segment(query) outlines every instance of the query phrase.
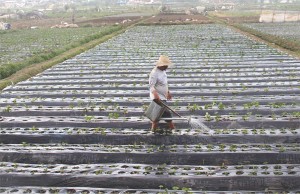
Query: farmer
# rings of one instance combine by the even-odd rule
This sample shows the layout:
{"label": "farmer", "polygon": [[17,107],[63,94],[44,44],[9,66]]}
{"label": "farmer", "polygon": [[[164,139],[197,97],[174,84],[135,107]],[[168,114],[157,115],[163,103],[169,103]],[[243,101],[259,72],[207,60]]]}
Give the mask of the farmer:
{"label": "farmer", "polygon": [[[168,88],[166,69],[172,64],[168,56],[162,55],[161,55],[156,63],[156,65],[151,72],[149,78],[150,98],[153,100],[160,100],[164,102],[165,102],[172,99],[172,97]],[[172,117],[171,113],[168,109],[163,113],[162,117],[168,118]],[[155,132],[158,126],[158,122],[152,122],[152,126],[151,129],[154,133]],[[167,122],[170,129],[175,129],[175,127],[172,121],[165,121]]]}

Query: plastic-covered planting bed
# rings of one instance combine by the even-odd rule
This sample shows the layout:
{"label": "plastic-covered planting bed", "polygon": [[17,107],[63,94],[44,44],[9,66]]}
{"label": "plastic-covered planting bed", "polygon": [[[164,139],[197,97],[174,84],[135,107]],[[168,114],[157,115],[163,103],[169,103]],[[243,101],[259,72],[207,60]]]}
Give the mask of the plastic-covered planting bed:
{"label": "plastic-covered planting bed", "polygon": [[[79,154],[83,153],[90,154],[96,153],[100,154],[111,153],[124,153],[122,154],[131,153],[135,158],[135,154],[150,154],[161,153],[161,155],[174,155],[178,154],[201,153],[204,155],[210,152],[213,153],[232,153],[233,156],[236,153],[241,154],[241,153],[253,155],[258,154],[269,153],[283,155],[293,154],[295,158],[289,160],[294,161],[298,161],[300,156],[299,151],[300,149],[298,143],[276,144],[223,144],[225,143],[214,145],[210,144],[204,145],[200,143],[196,145],[148,145],[143,144],[123,145],[86,144],[68,144],[64,143],[54,144],[29,144],[23,141],[23,144],[6,144],[6,146],[0,148],[1,152],[1,157],[18,152],[31,154],[31,153],[52,154],[70,154],[72,151]],[[228,161],[228,163],[242,163],[247,160],[244,158],[240,158],[235,161]],[[105,161],[107,158],[90,158],[91,161]],[[39,163],[39,158],[28,158],[29,161],[37,161],[34,163]],[[76,159],[68,158],[66,159],[72,163],[76,163]],[[173,163],[182,163],[183,161],[169,160]],[[248,160],[254,161],[259,159],[253,158]],[[20,160],[20,158],[16,157],[12,157],[16,160]],[[136,160],[146,160],[142,158],[136,158]],[[195,155],[192,157],[198,158],[199,156]],[[118,156],[115,160],[121,159]],[[86,158],[81,158],[81,160],[86,160]],[[221,158],[215,160],[225,160]],[[197,163],[197,161],[192,161],[193,163]],[[273,161],[270,157],[269,161]],[[155,160],[148,159],[154,162]],[[26,160],[23,157],[22,160]],[[125,158],[121,160],[127,160]],[[278,158],[273,160],[279,160]],[[248,153],[253,152],[255,153]]]}
{"label": "plastic-covered planting bed", "polygon": [[[144,103],[129,104],[120,105],[118,102],[110,103],[105,102],[101,103],[100,102],[92,104],[83,104],[77,108],[78,104],[77,100],[72,102],[60,103],[49,105],[42,104],[33,106],[28,103],[16,106],[12,104],[5,107],[0,108],[3,112],[2,115],[7,117],[4,121],[18,121],[14,117],[24,116],[24,121],[32,120],[31,116],[41,116],[36,118],[37,121],[47,121],[47,115],[50,121],[51,120],[59,119],[59,117],[64,117],[69,116],[73,120],[75,119],[82,123],[81,116],[92,116],[91,119],[83,118],[86,121],[97,121],[101,120],[103,121],[114,118],[119,119],[114,121],[118,121],[124,120],[129,121],[136,117],[135,120],[144,118],[143,114],[148,104]],[[259,102],[252,103],[246,102],[241,102],[235,103],[235,101],[214,103],[210,102],[196,104],[195,102],[189,102],[185,104],[178,105],[173,109],[184,116],[190,114],[195,115],[205,115],[201,117],[207,121],[211,121],[217,119],[216,121],[233,121],[242,119],[243,120],[249,120],[261,122],[272,119],[273,120],[294,120],[299,118],[298,111],[294,100],[282,102],[285,100],[275,100],[272,102],[265,103]]]}
{"label": "plastic-covered planting bed", "polygon": [[[143,97],[117,97],[113,98],[107,97],[100,97],[98,98],[89,96],[81,97],[70,97],[58,98],[60,97],[47,98],[39,96],[33,97],[27,97],[23,98],[19,97],[13,98],[1,96],[0,103],[1,107],[4,107],[8,105],[20,106],[29,105],[34,106],[38,106],[42,104],[45,106],[68,106],[73,103],[78,103],[78,107],[84,106],[87,107],[97,104],[102,105],[100,104],[115,105],[117,101],[119,106],[134,106],[138,108],[146,102],[148,103],[150,100]],[[259,105],[264,105],[274,103],[294,104],[295,105],[300,99],[298,95],[282,94],[276,96],[268,95],[263,95],[247,96],[247,100],[243,96],[233,95],[229,97],[220,95],[218,96],[192,96],[174,97],[174,101],[169,103],[174,104],[176,110],[177,106],[186,106],[190,103],[194,102],[198,105],[213,104],[213,102],[217,103],[221,102],[224,104],[231,105],[233,102],[236,106],[240,106],[248,103],[255,107],[257,101]]]}
{"label": "plastic-covered planting bed", "polygon": [[[283,64],[288,67],[296,67],[300,62],[292,58],[287,58],[289,57],[278,59],[272,59],[274,60],[263,58],[254,58],[248,59],[244,58],[230,57],[232,56],[219,58],[219,61],[209,58],[205,58],[198,56],[200,57],[186,57],[175,59],[179,64],[176,65],[176,67],[184,66],[185,65],[180,63],[189,61],[189,64],[193,64],[193,66],[189,67],[189,70],[195,69],[199,65],[203,66],[201,69],[202,71],[218,65],[224,65],[220,62],[231,62],[223,66],[223,69],[237,68],[239,67],[254,67],[258,68],[271,67],[282,67],[282,63]],[[92,70],[102,72],[114,73],[115,69],[121,72],[138,72],[142,70],[152,69],[144,65],[150,64],[145,61],[150,61],[145,59],[141,62],[135,62],[134,60],[130,60],[121,62],[115,62],[111,61],[110,63],[106,63],[99,59],[92,62],[94,63],[86,63],[86,62],[82,64],[80,69],[83,71]],[[69,71],[76,71],[78,74],[78,65],[75,65],[81,62],[76,62],[66,65],[56,66],[51,69],[45,71],[45,75],[50,75],[56,72],[59,72],[63,74]],[[125,67],[121,65],[125,63],[130,66]],[[185,71],[179,69],[178,72]],[[150,59],[155,61],[154,57]],[[99,65],[100,61],[103,65]],[[137,66],[140,69],[136,69]],[[234,59],[236,60],[229,60]]]}
{"label": "plastic-covered planting bed", "polygon": [[[197,194],[201,194],[205,191],[194,190],[185,187],[181,188],[177,186],[174,186],[170,188],[165,188],[161,185],[160,189],[113,189],[105,188],[107,189],[102,188],[80,187],[0,187],[0,193],[37,193],[41,194],[45,193],[56,194],[159,194],[163,193],[176,194],[183,194],[190,193]],[[250,191],[220,191],[220,193],[234,194],[253,193],[259,194],[263,194],[266,192],[255,192],[252,190],[248,190]],[[205,193],[211,194],[215,194],[217,192],[215,191],[207,191],[206,189]],[[289,192],[292,193],[299,194],[300,192],[294,191],[296,192]]]}
{"label": "plastic-covered planting bed", "polygon": [[[25,116],[15,117],[5,117],[1,123],[1,128],[19,128],[24,127],[33,129],[56,127],[62,127],[67,128],[71,126],[75,126],[81,128],[115,128],[121,130],[125,128],[146,129],[149,127],[149,122],[146,118],[132,117],[122,117],[117,113],[112,112],[105,116],[99,117],[91,115],[77,116],[78,117],[70,116],[33,116],[29,117]],[[283,118],[279,115],[272,114],[266,118],[260,116],[256,116],[257,118],[250,118],[250,113],[239,117],[233,116],[221,116],[218,114],[210,115],[207,111],[205,114],[205,120],[195,116],[192,118],[203,120],[204,123],[214,130],[217,129],[253,129],[255,130],[268,128],[273,129],[285,129],[296,130],[296,133],[299,129],[299,115]],[[186,121],[179,121],[175,120],[178,130],[186,129],[190,127]],[[198,133],[207,132],[198,128]],[[1,132],[5,134],[9,132]]]}
{"label": "plastic-covered planting bed", "polygon": [[[262,189],[263,187],[277,189],[297,189],[297,180],[293,177],[298,176],[299,170],[299,165],[283,164],[276,164],[272,165],[268,164],[260,165],[256,165],[238,164],[234,166],[223,163],[219,166],[205,165],[205,162],[211,163],[204,155],[203,165],[173,165],[168,165],[164,163],[158,164],[143,164],[137,163],[133,164],[123,163],[90,164],[76,164],[72,165],[62,164],[38,164],[8,163],[4,162],[1,164],[2,170],[0,173],[0,178],[3,186],[11,186],[18,182],[20,186],[25,186],[30,183],[33,186],[53,187],[70,186],[77,186],[79,185],[89,187],[123,187],[126,185],[136,189],[160,187],[162,181],[164,181],[164,187],[170,188],[175,185],[178,187],[191,187],[195,189],[216,190],[221,190],[225,189],[236,190],[245,189],[244,184],[248,183],[249,185]],[[47,157],[37,154],[38,158]],[[185,158],[176,156],[180,161]],[[84,158],[91,158],[88,154]],[[42,178],[44,181],[37,181]],[[280,186],[275,185],[280,182]],[[11,175],[15,178],[10,179]],[[249,186],[245,188],[251,189]],[[252,154],[249,158],[254,156]]]}
{"label": "plastic-covered planting bed", "polygon": [[[116,139],[114,142],[118,140],[121,142],[125,141],[122,137],[127,135],[135,139],[135,141],[146,142],[150,142],[158,138],[156,136],[143,139],[142,135],[151,134],[148,128],[143,129],[131,128],[106,128],[98,127],[94,128],[76,127],[52,127],[46,128],[33,126],[35,127],[3,127],[0,132],[1,136],[1,142],[9,143],[36,142],[42,142],[46,143],[50,141],[53,142],[67,142],[73,140],[81,139],[82,142],[89,143],[99,143],[103,141],[112,143],[110,139]],[[237,128],[233,129],[229,127],[227,129],[223,128],[219,128],[206,131],[199,129],[180,129],[174,130],[173,135],[192,135],[190,136],[180,138],[183,143],[185,139],[189,139],[185,142],[193,142],[197,143],[204,140],[208,141],[217,142],[225,141],[231,138],[231,141],[239,142],[239,138],[244,138],[244,142],[248,139],[253,142],[260,142],[263,137],[268,135],[268,139],[265,139],[264,142],[276,143],[279,139],[296,141],[297,139],[296,135],[300,133],[299,129],[293,128],[258,128],[254,129],[248,128]],[[206,135],[213,135],[217,138],[208,137]],[[60,134],[60,136],[54,136],[50,134]],[[105,139],[99,138],[105,134]],[[173,137],[163,137],[171,140]],[[44,134],[44,138],[42,138],[41,134]],[[128,142],[133,141],[128,138]],[[259,136],[250,136],[252,135],[261,135]],[[25,134],[22,136],[19,134]],[[235,137],[231,136],[235,134]]]}
{"label": "plastic-covered planting bed", "polygon": [[[230,174],[241,175],[269,175],[271,174],[280,176],[293,175],[299,175],[299,165],[291,164],[282,164],[246,165],[237,165],[233,166],[224,164],[220,166],[186,165],[146,164],[109,163],[103,164],[80,164],[76,165],[58,164],[34,164],[12,163],[2,162],[0,172],[2,174],[28,174],[35,175],[44,173],[53,174],[79,174],[82,176],[95,175],[99,175],[99,176],[112,174],[113,175],[128,175],[132,174],[141,175],[157,175],[161,176],[166,175],[174,176],[178,175],[187,176],[229,176]],[[259,170],[263,169],[263,171]]]}
{"label": "plastic-covered planting bed", "polygon": [[[99,187],[104,186],[104,184],[117,186],[121,186],[129,182],[132,188],[141,189],[151,189],[152,186],[160,186],[158,180],[163,178],[167,184],[166,188],[178,189],[182,187],[184,182],[197,189],[204,189],[208,190],[213,188],[220,190],[230,186],[225,183],[233,182],[231,186],[237,190],[241,188],[240,183],[244,182],[261,187],[268,186],[276,187],[276,181],[281,180],[283,185],[288,188],[295,185],[295,181],[292,176],[299,176],[299,165],[237,165],[233,166],[227,165],[218,166],[184,165],[174,165],[160,164],[156,165],[146,164],[109,163],[104,165],[85,164],[77,165],[54,164],[40,165],[33,164],[27,165],[16,163],[1,163],[2,168],[0,172],[0,177],[6,186],[11,186],[13,180],[5,179],[10,175],[15,175],[15,181],[19,181],[21,185],[26,185],[28,181],[32,181],[42,177],[46,181],[43,183],[34,183],[33,186],[54,187],[61,187],[63,183],[67,186],[73,186],[82,181],[82,186],[87,187]],[[211,183],[210,187],[199,184],[210,179]],[[115,183],[106,183],[105,180],[114,178]],[[146,184],[140,185],[134,183],[138,180]]]}
{"label": "plastic-covered planting bed", "polygon": [[[250,39],[221,25],[209,24],[207,25],[161,26],[138,26],[90,50],[59,64],[28,80],[7,88],[0,93],[0,144],[0,192],[47,193],[197,193],[201,190],[208,193],[241,191],[246,192],[283,191],[296,193],[300,191],[299,168],[300,154],[300,108],[299,87],[300,61],[265,45]],[[175,65],[168,70],[169,86],[174,99],[168,104],[181,115],[201,120],[211,129],[205,131],[199,128],[191,128],[186,121],[175,120],[176,128],[172,133],[153,134],[150,130],[150,121],[143,115],[149,103],[148,76],[160,54],[167,54]],[[161,123],[160,128],[165,128],[166,124]]]}
{"label": "plastic-covered planting bed", "polygon": [[[175,88],[178,90],[197,90],[201,92],[204,91],[205,93],[205,89],[214,90],[218,89],[222,91],[225,90],[237,90],[242,89],[242,91],[249,91],[254,90],[258,91],[262,89],[268,88],[268,91],[265,91],[267,94],[269,90],[287,87],[295,88],[295,91],[300,85],[300,83],[296,80],[281,81],[279,76],[279,81],[261,80],[260,82],[259,78],[256,82],[252,81],[251,80],[249,84],[244,82],[249,80],[245,79],[237,79],[228,84],[227,81],[217,81],[214,83],[205,83],[205,80],[201,83],[192,83],[193,80],[189,80],[191,83],[181,83],[186,81],[182,79],[182,82],[177,84],[169,84],[169,88],[174,90]],[[146,84],[133,84],[125,84],[113,83],[109,85],[104,84],[102,85],[68,85],[48,86],[21,86],[17,88],[11,90],[10,94],[14,94],[21,90],[25,93],[26,92],[32,94],[40,93],[43,92],[47,94],[47,92],[58,93],[68,91],[76,94],[76,91],[81,91],[86,92],[90,91],[101,92],[109,93],[110,92],[117,93],[116,88],[119,90],[132,90],[144,92],[144,91],[148,91]],[[102,90],[96,89],[100,87]]]}
{"label": "plastic-covered planting bed", "polygon": [[[206,80],[206,82],[217,82],[217,81],[226,83],[242,81],[247,82],[254,82],[261,81],[266,82],[268,78],[270,82],[271,81],[277,81],[275,77],[278,77],[278,81],[283,81],[287,82],[296,80],[297,76],[297,73],[293,73],[287,74],[282,71],[278,72],[274,72],[267,74],[260,72],[254,72],[250,73],[246,72],[235,73],[235,72],[228,73],[228,70],[223,72],[213,72],[208,74],[207,72],[194,73],[190,73],[186,72],[186,75],[175,73],[171,73],[170,78],[173,82],[178,83],[182,82],[187,83],[192,83],[192,81],[196,81],[196,83],[201,83]],[[146,74],[142,75],[139,74],[135,76],[132,72],[131,75],[113,76],[109,80],[108,75],[104,76],[95,75],[97,76],[91,75],[89,79],[87,75],[81,76],[74,76],[66,78],[62,77],[61,78],[52,76],[47,78],[40,79],[36,79],[36,86],[42,85],[46,88],[50,88],[51,86],[55,86],[54,82],[57,82],[57,86],[66,85],[91,84],[96,86],[100,85],[104,85],[118,83],[117,87],[122,84],[134,84],[136,85],[141,84],[145,85],[146,84],[144,79]],[[35,85],[31,82],[25,83],[25,82],[19,86],[22,87]],[[222,76],[223,76],[213,80],[214,76]],[[256,75],[258,80],[255,80]]]}

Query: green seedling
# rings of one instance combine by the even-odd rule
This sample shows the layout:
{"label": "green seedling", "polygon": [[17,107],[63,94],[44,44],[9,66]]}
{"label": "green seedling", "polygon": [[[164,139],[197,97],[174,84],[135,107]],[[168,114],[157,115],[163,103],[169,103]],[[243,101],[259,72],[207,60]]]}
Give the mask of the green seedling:
{"label": "green seedling", "polygon": [[86,122],[90,122],[96,117],[92,116],[85,115],[84,118]]}

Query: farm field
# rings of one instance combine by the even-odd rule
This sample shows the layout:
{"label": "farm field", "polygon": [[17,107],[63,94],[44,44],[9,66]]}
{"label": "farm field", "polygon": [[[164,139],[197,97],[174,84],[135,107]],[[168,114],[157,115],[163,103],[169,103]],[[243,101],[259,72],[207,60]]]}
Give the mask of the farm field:
{"label": "farm field", "polygon": [[[99,45],[92,49],[63,62],[30,79],[4,89],[0,94],[0,110],[2,118],[0,125],[0,192],[45,193],[218,193],[254,192],[262,193],[266,191],[300,193],[300,148],[299,144],[300,122],[300,85],[299,81],[300,61],[267,45],[257,42],[223,25],[213,24],[197,25],[137,26],[114,38]],[[210,130],[193,129],[184,121],[175,121],[176,129],[172,134],[153,134],[150,130],[150,121],[143,115],[150,102],[148,87],[148,76],[160,54],[168,55],[174,64],[168,71],[169,87],[174,99],[169,104],[181,115],[203,120]],[[162,121],[160,128],[166,127]]]}
{"label": "farm field", "polygon": [[196,15],[178,14],[159,14],[154,17],[149,18],[146,22],[145,20],[145,25],[149,25],[149,24],[153,25],[164,24],[187,24],[205,24],[212,23],[212,21],[206,17],[202,15]]}
{"label": "farm field", "polygon": [[0,38],[1,44],[1,54],[0,63],[3,64],[17,62],[27,59],[37,54],[45,53],[50,52],[54,50],[60,49],[67,46],[70,46],[72,43],[81,41],[85,38],[93,35],[101,33],[111,27],[100,27],[98,28],[76,28],[56,29],[58,28],[50,29],[42,29],[14,30],[14,31],[1,34]]}
{"label": "farm field", "polygon": [[269,34],[274,35],[287,40],[297,42],[300,46],[300,23],[294,22],[288,22],[284,23],[253,23],[243,24],[246,26],[259,31]]}
{"label": "farm field", "polygon": [[10,75],[8,71],[16,71],[25,66],[26,66],[26,61],[30,60],[34,60],[38,62],[44,58],[47,58],[49,54],[49,56],[54,56],[64,51],[84,43],[88,40],[91,40],[104,35],[120,28],[116,26],[105,26],[107,27],[84,28],[72,28],[56,29],[58,28],[50,29],[46,28],[38,29],[28,29],[16,30],[5,32],[1,32],[0,40],[1,44],[0,49],[1,54],[0,57],[0,80]]}

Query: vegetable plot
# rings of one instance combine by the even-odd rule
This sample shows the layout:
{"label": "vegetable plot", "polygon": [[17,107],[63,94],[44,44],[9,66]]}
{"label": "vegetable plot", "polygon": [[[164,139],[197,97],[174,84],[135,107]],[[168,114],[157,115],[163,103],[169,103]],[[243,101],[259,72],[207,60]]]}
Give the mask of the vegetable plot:
{"label": "vegetable plot", "polygon": [[16,30],[9,33],[5,33],[0,36],[1,48],[0,52],[2,53],[0,60],[0,64],[19,62],[19,61],[27,59],[37,54],[39,54],[53,51],[54,50],[60,49],[75,42],[78,42],[82,40],[86,37],[95,34],[100,33],[106,29],[104,28],[83,28],[73,29],[70,28],[66,29],[39,29],[31,30],[33,29],[23,30]]}
{"label": "vegetable plot", "polygon": [[284,23],[261,23],[243,24],[246,26],[260,31],[265,33],[274,35],[282,38],[287,40],[294,41],[298,42],[300,45],[300,26],[298,23],[292,22],[286,22]]}
{"label": "vegetable plot", "polygon": [[[300,157],[299,137],[300,129],[299,79],[300,61],[263,44],[252,40],[224,26],[215,24],[206,25],[162,26],[138,26],[90,50],[59,64],[28,80],[7,88],[0,93],[0,109],[2,120],[0,124],[0,192],[53,193],[200,193],[205,191],[209,193],[242,191],[247,192],[283,191],[296,193],[300,191],[299,171]],[[143,115],[149,104],[148,76],[160,54],[168,55],[175,65],[168,70],[169,85],[174,99],[169,103],[180,115],[201,118],[211,130],[190,129],[188,123],[183,121],[175,121],[176,127],[172,134],[154,134],[150,132],[150,121]],[[162,121],[160,128],[166,127]]]}
{"label": "vegetable plot", "polygon": [[35,63],[43,62],[44,61],[55,57],[56,56],[61,54],[66,51],[95,39],[97,39],[120,29],[122,27],[114,26],[108,26],[110,27],[92,28],[52,29],[46,29],[16,30],[8,32],[2,32],[0,39],[1,43],[0,50],[1,55],[0,58],[0,79],[3,79],[11,75],[19,70]]}
{"label": "vegetable plot", "polygon": [[281,47],[294,52],[297,57],[300,50],[300,42],[299,25],[296,23],[281,23],[275,24],[271,23],[263,24],[258,24],[252,23],[254,24],[243,24],[242,26],[238,25],[237,27],[241,29],[259,37],[273,44],[278,45]]}

